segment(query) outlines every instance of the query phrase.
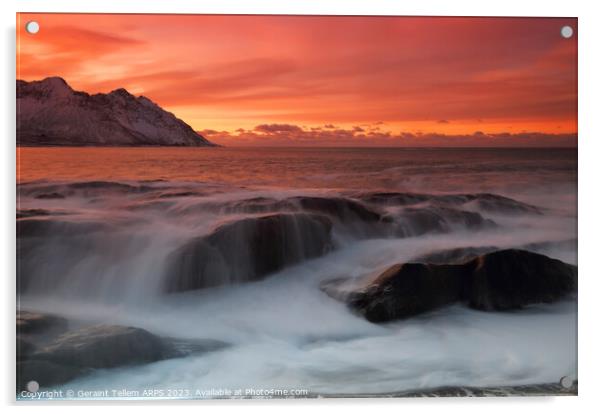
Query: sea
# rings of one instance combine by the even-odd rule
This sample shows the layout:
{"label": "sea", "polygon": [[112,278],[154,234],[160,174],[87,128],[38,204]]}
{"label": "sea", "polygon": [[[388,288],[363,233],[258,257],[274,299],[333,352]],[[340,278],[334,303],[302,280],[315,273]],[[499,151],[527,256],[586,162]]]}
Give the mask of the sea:
{"label": "sea", "polygon": [[[17,200],[18,308],[59,314],[80,324],[114,324],[143,328],[155,334],[184,341],[215,340],[228,345],[220,349],[147,364],[97,370],[57,388],[68,390],[172,390],[174,397],[211,398],[226,390],[265,393],[288,389],[297,396],[379,394],[448,386],[503,386],[556,383],[564,376],[577,377],[577,306],[574,300],[534,305],[510,312],[482,312],[457,304],[408,319],[381,324],[371,323],[319,289],[323,282],[337,278],[359,278],[382,271],[389,266],[450,249],[485,246],[526,248],[577,265],[577,149],[495,148],[156,148],[46,148],[22,147],[17,149]],[[287,266],[259,280],[223,285],[181,292],[165,292],[166,279],[176,277],[168,266],[170,255],[185,244],[208,235],[227,224],[274,214],[287,201],[305,197],[351,201],[390,217],[408,232],[375,233],[366,230],[361,218],[346,210],[332,220],[332,248],[322,254]],[[438,212],[441,225],[431,228],[399,219],[408,208]],[[373,194],[415,195],[419,201],[411,206],[370,201]],[[495,226],[470,226],[448,210],[473,212]],[[517,205],[537,207],[539,214],[485,202],[492,194]],[[445,195],[457,195],[461,201],[440,210],[431,200],[445,200]]]}

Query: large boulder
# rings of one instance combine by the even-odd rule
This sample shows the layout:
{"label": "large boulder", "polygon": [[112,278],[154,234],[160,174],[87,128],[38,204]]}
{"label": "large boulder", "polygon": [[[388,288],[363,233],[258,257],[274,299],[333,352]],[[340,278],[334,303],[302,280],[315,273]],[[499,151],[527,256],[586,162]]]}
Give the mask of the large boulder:
{"label": "large boulder", "polygon": [[352,309],[372,322],[385,322],[409,317],[447,305],[458,302],[465,303],[472,308],[486,311],[519,309],[530,304],[552,302],[568,296],[577,290],[577,267],[540,254],[514,249],[507,249],[484,254],[460,264],[434,264],[412,263],[399,264],[392,266],[376,277],[369,277],[358,280],[336,280],[323,283],[321,289],[331,296],[343,301]]}
{"label": "large boulder", "polygon": [[191,240],[171,254],[168,261],[165,279],[165,290],[169,292],[183,291],[236,283],[259,280],[270,274],[303,260],[320,256],[332,249],[331,220],[322,215],[301,213],[287,214],[282,213],[244,219],[222,225],[208,235]]}
{"label": "large boulder", "polygon": [[17,381],[19,390],[23,390],[29,381],[37,381],[43,388],[63,383],[99,368],[108,368],[147,363],[182,355],[181,351],[168,339],[159,337],[139,328],[105,325],[95,325],[55,335],[47,328],[40,326],[33,330],[17,335]]}
{"label": "large boulder", "polygon": [[94,370],[149,363],[169,358],[181,357],[195,353],[203,353],[217,350],[229,345],[221,341],[209,339],[199,339],[191,340],[160,337],[140,328],[115,325],[93,325],[70,330],[67,321],[61,317],[35,312],[19,311],[17,318],[17,383],[18,391],[24,390],[28,382],[37,381],[42,388],[64,383]]}
{"label": "large boulder", "polygon": [[444,266],[415,263],[406,263],[392,266],[357,290],[345,293],[343,285],[339,282],[323,284],[322,289],[329,295],[345,300],[350,307],[371,322],[382,322],[410,317],[456,302],[461,294],[463,286],[463,274],[462,269],[454,266]]}
{"label": "large boulder", "polygon": [[576,290],[577,286],[577,267],[543,255],[522,250],[510,249],[493,252],[478,257],[464,265],[468,275],[465,280],[465,288],[462,299],[467,302],[470,307],[482,310],[502,310],[517,309],[529,304],[553,302]]}
{"label": "large boulder", "polygon": [[17,391],[27,390],[27,384],[31,381],[36,381],[42,388],[65,383],[74,379],[79,376],[86,374],[89,370],[80,367],[61,365],[47,361],[39,360],[26,360],[22,361],[18,361],[16,366],[17,376]]}
{"label": "large boulder", "polygon": [[119,366],[147,363],[175,356],[174,350],[168,342],[143,329],[131,327],[107,325],[95,325],[62,334],[51,343],[31,355],[31,359],[46,361],[61,365],[88,368],[109,368]]}
{"label": "large boulder", "polygon": [[53,330],[59,330],[63,331],[67,329],[68,324],[66,319],[55,315],[44,313],[21,310],[16,312],[16,326],[18,334],[41,334]]}

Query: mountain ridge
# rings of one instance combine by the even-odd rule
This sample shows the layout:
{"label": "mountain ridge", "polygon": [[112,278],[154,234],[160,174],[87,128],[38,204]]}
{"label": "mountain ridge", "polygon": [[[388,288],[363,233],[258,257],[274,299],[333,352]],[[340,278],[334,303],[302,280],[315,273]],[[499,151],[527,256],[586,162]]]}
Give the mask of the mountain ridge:
{"label": "mountain ridge", "polygon": [[32,81],[16,80],[17,98],[17,146],[190,146],[194,147],[217,146],[195,131],[187,124],[172,113],[165,110],[145,96],[134,96],[122,87],[107,93],[90,94],[82,91],[75,91],[62,77],[49,77],[42,80]]}

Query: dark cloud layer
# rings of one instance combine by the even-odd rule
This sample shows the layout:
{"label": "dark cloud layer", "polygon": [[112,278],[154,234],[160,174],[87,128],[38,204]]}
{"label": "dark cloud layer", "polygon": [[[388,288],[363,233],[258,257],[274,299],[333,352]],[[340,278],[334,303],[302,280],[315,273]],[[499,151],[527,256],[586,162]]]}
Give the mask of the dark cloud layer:
{"label": "dark cloud layer", "polygon": [[319,127],[309,127],[290,124],[261,124],[252,129],[239,129],[235,132],[210,130],[198,131],[204,136],[216,143],[228,146],[241,145],[264,146],[389,146],[416,147],[575,147],[577,143],[577,134],[568,133],[564,134],[550,134],[538,132],[504,133],[486,133],[482,131],[476,131],[471,134],[458,135],[435,133],[423,133],[382,131],[380,127],[373,124],[367,127],[354,126],[348,129],[340,128],[330,124]]}

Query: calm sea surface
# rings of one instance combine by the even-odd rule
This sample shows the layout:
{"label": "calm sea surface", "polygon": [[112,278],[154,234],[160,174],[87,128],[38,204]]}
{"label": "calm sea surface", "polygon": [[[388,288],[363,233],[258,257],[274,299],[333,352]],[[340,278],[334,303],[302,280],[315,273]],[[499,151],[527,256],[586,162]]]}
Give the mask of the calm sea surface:
{"label": "calm sea surface", "polygon": [[18,148],[17,153],[17,177],[19,182],[42,180],[54,181],[91,180],[151,180],[212,182],[248,186],[263,186],[293,188],[329,188],[410,190],[426,192],[435,191],[490,191],[503,190],[520,191],[533,186],[539,188],[543,185],[568,185],[576,188],[577,154],[576,149],[410,149],[388,148]]}

